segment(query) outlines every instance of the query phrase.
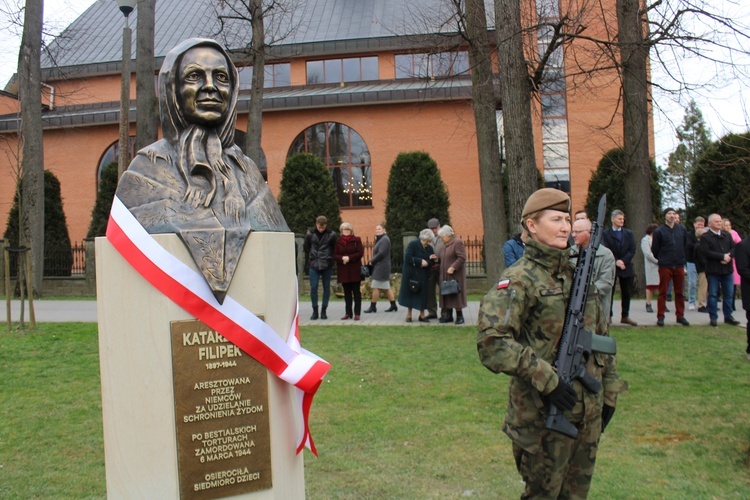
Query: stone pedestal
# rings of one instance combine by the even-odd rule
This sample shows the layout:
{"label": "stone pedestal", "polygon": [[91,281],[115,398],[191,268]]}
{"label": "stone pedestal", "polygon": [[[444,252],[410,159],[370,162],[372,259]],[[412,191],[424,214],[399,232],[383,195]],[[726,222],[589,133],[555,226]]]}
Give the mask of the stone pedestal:
{"label": "stone pedestal", "polygon": [[[96,265],[102,400],[107,491],[108,498],[180,498],[180,483],[193,485],[203,482],[203,486],[195,488],[195,498],[216,498],[224,496],[217,485],[198,492],[207,483],[215,482],[222,473],[221,458],[212,458],[218,475],[188,478],[178,465],[178,450],[171,326],[173,322],[195,319],[143,279],[104,238],[96,238]],[[290,328],[296,300],[294,238],[292,233],[252,233],[246,244],[230,287],[228,295],[266,321],[278,334],[285,336]],[[267,371],[268,393],[267,410],[270,422],[270,459],[272,471],[271,488],[242,494],[241,498],[266,499],[304,499],[304,469],[302,456],[295,453],[298,425],[301,417],[296,410],[294,388]],[[159,243],[182,261],[196,269],[189,255],[177,235],[154,235]],[[180,459],[186,452],[203,453],[214,445],[232,441],[227,438],[219,441],[195,441],[193,450],[180,449]],[[258,479],[253,469],[253,459],[267,451],[252,449],[256,455],[247,456],[246,482]],[[261,442],[265,436],[250,436]],[[237,479],[241,473],[232,472]]]}

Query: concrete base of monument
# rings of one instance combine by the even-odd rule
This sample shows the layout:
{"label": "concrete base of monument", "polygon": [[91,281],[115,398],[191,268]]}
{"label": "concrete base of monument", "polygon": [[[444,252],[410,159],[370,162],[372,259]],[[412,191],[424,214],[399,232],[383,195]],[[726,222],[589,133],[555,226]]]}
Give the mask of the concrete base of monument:
{"label": "concrete base of monument", "polygon": [[[165,297],[136,272],[104,238],[96,238],[96,261],[101,379],[107,498],[206,498],[237,497],[259,499],[288,499],[305,498],[303,457],[294,453],[300,419],[294,389]],[[246,244],[227,295],[257,315],[283,337],[290,331],[296,300],[294,238],[292,233],[252,233]],[[198,270],[177,235],[154,235],[156,241],[183,262]]]}

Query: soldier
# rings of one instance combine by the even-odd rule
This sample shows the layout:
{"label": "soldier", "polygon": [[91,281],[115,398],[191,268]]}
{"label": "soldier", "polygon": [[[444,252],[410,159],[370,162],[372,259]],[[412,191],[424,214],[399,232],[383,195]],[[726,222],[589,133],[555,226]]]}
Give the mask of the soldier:
{"label": "soldier", "polygon": [[[515,265],[505,270],[496,286],[484,298],[479,313],[477,346],[481,362],[494,373],[502,372],[512,377],[509,389],[509,400],[503,431],[510,437],[517,468],[526,483],[523,497],[566,498],[585,498],[589,490],[600,436],[614,414],[617,394],[627,388],[617,375],[615,356],[593,353],[587,365],[587,372],[603,383],[603,389],[597,393],[586,391],[577,380],[570,385],[559,378],[552,366],[564,322],[567,300],[572,284],[573,269],[569,266],[570,200],[566,194],[556,189],[546,188],[537,191],[527,200],[522,213],[522,224],[529,233],[525,254]],[[549,404],[556,405],[579,431],[576,439],[543,428]],[[585,324],[595,333],[606,335],[606,320],[595,294],[591,294],[587,302]]]}

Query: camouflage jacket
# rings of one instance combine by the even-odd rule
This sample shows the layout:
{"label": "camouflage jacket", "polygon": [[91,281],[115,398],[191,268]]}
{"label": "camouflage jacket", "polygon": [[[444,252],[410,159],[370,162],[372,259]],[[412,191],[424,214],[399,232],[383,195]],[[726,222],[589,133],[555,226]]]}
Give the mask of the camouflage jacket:
{"label": "camouflage jacket", "polygon": [[[538,448],[539,432],[544,424],[548,404],[545,397],[557,386],[558,377],[553,367],[557,344],[562,331],[572,280],[573,271],[569,264],[569,249],[558,250],[529,239],[523,257],[513,266],[506,269],[496,287],[485,296],[479,311],[477,347],[482,364],[495,373],[504,373],[512,377],[509,390],[509,400],[503,430],[521,447],[534,453]],[[573,384],[580,398],[573,410],[564,414],[573,424],[600,417],[603,402],[615,407],[617,394],[627,387],[617,376],[615,356],[596,353],[589,362],[586,370],[603,383],[603,390],[595,394],[585,391],[577,381]],[[585,313],[585,323],[592,332],[607,336],[606,321],[596,294],[590,294]]]}

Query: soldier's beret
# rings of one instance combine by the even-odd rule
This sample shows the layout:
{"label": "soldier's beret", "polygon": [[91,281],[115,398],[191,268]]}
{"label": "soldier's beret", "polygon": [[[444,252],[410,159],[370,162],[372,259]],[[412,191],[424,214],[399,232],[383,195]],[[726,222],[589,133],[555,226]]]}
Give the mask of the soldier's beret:
{"label": "soldier's beret", "polygon": [[522,213],[522,218],[526,218],[529,215],[547,209],[565,212],[570,212],[571,206],[571,202],[570,198],[565,192],[552,188],[544,188],[536,191],[529,197],[524,206]]}

